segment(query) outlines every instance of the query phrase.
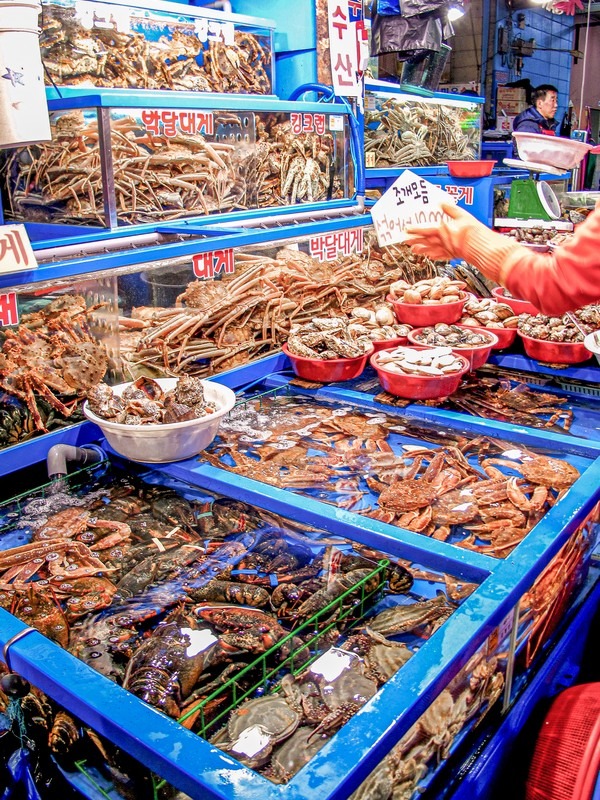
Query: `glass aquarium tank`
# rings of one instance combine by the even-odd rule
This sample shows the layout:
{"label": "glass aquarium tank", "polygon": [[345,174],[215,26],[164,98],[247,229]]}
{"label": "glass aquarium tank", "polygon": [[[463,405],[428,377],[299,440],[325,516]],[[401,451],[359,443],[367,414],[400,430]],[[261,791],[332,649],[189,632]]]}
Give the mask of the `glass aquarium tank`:
{"label": "glass aquarium tank", "polygon": [[193,8],[176,3],[162,2],[131,3],[90,0],[42,0],[40,46],[48,86],[158,89],[249,94],[271,94],[273,90],[272,22],[210,9]]}
{"label": "glass aquarium tank", "polygon": [[185,218],[350,198],[354,191],[348,113],[319,105],[262,100],[258,111],[248,100],[247,110],[236,110],[228,105],[226,98],[219,102],[208,98],[148,93],[132,102],[122,93],[84,98],[79,101],[50,101],[52,140],[48,143],[7,151],[3,164],[3,202],[7,218],[20,221],[112,227],[148,223],[160,223]]}
{"label": "glass aquarium tank", "polygon": [[[0,605],[130,694],[163,713],[274,784],[288,783],[390,680],[400,685],[405,664],[425,660],[429,641],[478,587],[477,583],[427,563],[427,552],[392,556],[307,523],[140,468],[105,461],[0,505],[0,570],[12,577],[17,554],[19,575],[29,575],[28,582],[2,586]],[[498,639],[472,658],[453,681],[440,701],[453,712],[453,731],[440,748],[432,730],[430,746],[421,751],[419,777],[437,768],[459,733],[502,697],[506,656],[498,654]],[[37,612],[49,598],[55,608],[52,617]]]}
{"label": "glass aquarium tank", "polygon": [[398,90],[389,84],[381,82],[368,82],[365,92],[365,132],[364,139],[365,167],[370,168],[403,167],[422,167],[444,164],[449,160],[475,160],[480,158],[481,146],[483,98],[469,97],[459,98],[442,93],[425,98]]}

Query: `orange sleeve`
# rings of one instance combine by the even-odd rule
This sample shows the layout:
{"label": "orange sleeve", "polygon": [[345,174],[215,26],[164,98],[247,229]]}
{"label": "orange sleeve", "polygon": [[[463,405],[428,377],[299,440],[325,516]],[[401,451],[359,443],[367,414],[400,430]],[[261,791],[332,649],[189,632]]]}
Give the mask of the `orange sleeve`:
{"label": "orange sleeve", "polygon": [[549,315],[561,315],[566,312],[600,300],[600,209],[596,209],[576,228],[572,239],[546,255],[520,248],[509,253],[500,268],[498,279],[514,296],[530,301],[543,313]]}

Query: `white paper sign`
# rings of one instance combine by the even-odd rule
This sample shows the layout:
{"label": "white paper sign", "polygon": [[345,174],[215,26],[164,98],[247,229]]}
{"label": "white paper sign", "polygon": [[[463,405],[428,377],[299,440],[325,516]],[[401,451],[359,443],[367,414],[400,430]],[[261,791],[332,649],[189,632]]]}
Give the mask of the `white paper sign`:
{"label": "white paper sign", "polygon": [[234,744],[232,745],[231,750],[251,758],[269,745],[271,737],[269,735],[267,730],[261,725],[253,725],[243,730]]}
{"label": "white paper sign", "polygon": [[334,680],[346,669],[350,666],[354,658],[356,658],[355,654],[333,647],[332,647],[316,660],[309,668],[313,674],[322,675],[325,680],[329,682]]}
{"label": "white paper sign", "polygon": [[189,637],[190,643],[186,649],[186,655],[191,658],[213,646],[219,639],[208,629],[202,629],[198,630],[187,627],[181,627],[181,632]]}
{"label": "white paper sign", "polygon": [[9,273],[19,271],[35,269],[38,265],[27,233],[24,225],[18,224],[11,225],[0,225],[0,273]]}
{"label": "white paper sign", "polygon": [[362,20],[362,4],[354,0],[328,0],[328,13],[330,52],[332,79],[334,93],[339,96],[358,97],[362,95],[362,89],[359,77],[359,57],[357,31],[358,22]]}
{"label": "white paper sign", "polygon": [[446,215],[440,209],[441,202],[454,203],[454,198],[439,187],[432,184],[409,170],[405,170],[376,203],[371,210],[371,214],[379,245],[385,246],[402,242],[405,237],[404,230],[409,225],[434,225],[442,221]]}

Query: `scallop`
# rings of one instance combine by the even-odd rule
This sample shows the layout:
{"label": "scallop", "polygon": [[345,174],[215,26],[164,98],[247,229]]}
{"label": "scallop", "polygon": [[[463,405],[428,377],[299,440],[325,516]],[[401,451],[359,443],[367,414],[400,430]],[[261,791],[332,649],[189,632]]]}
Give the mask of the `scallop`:
{"label": "scallop", "polygon": [[393,324],[395,320],[395,317],[391,309],[385,306],[382,306],[376,309],[375,316],[375,320],[379,326],[389,326]]}

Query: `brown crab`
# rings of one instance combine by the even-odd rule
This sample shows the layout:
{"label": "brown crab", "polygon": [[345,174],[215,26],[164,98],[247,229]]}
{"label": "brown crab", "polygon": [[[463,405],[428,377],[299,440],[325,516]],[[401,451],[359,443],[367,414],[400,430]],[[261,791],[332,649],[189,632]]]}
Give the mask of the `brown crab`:
{"label": "brown crab", "polygon": [[244,703],[231,712],[225,729],[218,732],[210,741],[220,749],[231,754],[247,766],[256,769],[266,764],[270,757],[274,746],[291,736],[300,723],[300,714],[289,705],[283,697],[277,695],[254,698]]}
{"label": "brown crab", "polygon": [[74,398],[83,396],[86,390],[103,378],[108,365],[108,358],[104,345],[93,338],[88,328],[86,317],[91,311],[98,309],[99,305],[86,309],[83,299],[72,298],[70,302],[62,298],[52,302],[43,310],[30,315],[24,315],[18,328],[6,330],[0,356],[0,387],[26,403],[38,430],[46,431],[37,404],[36,395],[48,401],[52,407],[65,417],[71,416],[76,406],[75,400],[63,402],[59,396]]}
{"label": "brown crab", "polygon": [[278,784],[286,783],[304,766],[312,759],[328,740],[327,735],[314,736],[314,728],[303,726],[296,730],[294,734],[274,751],[269,765],[261,774]]}

